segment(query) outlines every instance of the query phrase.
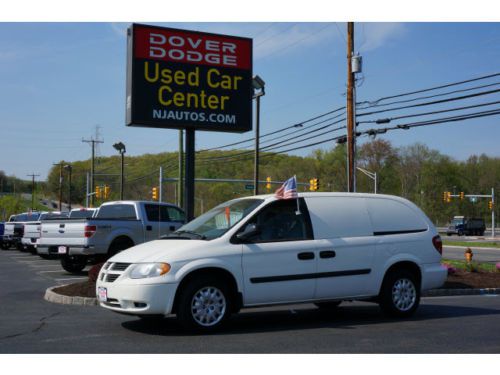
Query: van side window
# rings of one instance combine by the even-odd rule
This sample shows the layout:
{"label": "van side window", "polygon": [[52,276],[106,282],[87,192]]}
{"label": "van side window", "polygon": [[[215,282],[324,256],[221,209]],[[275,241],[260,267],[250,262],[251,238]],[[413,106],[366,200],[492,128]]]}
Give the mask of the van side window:
{"label": "van side window", "polygon": [[297,202],[294,198],[287,200],[280,200],[272,203],[265,207],[250,220],[248,224],[256,224],[260,230],[260,234],[256,235],[252,240],[252,243],[308,240],[313,238],[312,231],[307,209],[302,199],[301,202],[301,214],[297,215]]}
{"label": "van side window", "polygon": [[409,233],[417,231],[424,231],[428,229],[428,225],[416,211],[402,202],[391,199],[376,197],[378,198],[366,199],[373,227],[373,231],[375,235],[393,234],[404,233]]}

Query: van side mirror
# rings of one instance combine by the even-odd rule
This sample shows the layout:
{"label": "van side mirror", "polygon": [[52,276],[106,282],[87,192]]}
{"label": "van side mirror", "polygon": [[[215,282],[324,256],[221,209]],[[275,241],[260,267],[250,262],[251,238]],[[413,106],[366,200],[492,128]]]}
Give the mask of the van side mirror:
{"label": "van side mirror", "polygon": [[253,237],[260,234],[261,230],[258,225],[251,223],[252,224],[247,224],[244,230],[236,235],[237,239],[244,243],[247,242]]}

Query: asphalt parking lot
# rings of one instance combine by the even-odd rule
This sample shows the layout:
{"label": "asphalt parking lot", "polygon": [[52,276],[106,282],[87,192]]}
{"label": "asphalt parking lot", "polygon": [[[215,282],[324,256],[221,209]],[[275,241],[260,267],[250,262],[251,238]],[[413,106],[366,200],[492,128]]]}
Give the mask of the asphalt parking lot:
{"label": "asphalt parking lot", "polygon": [[35,256],[12,250],[0,252],[0,317],[0,353],[181,353],[500,353],[500,296],[472,296],[425,298],[415,316],[408,320],[393,320],[384,317],[374,303],[346,302],[335,313],[325,313],[308,304],[245,310],[233,317],[223,332],[212,335],[192,335],[181,330],[172,316],[159,322],[144,322],[136,318],[112,313],[95,306],[77,306],[53,304],[42,299],[47,287],[85,279],[85,273],[74,277],[63,271],[56,260],[43,260]]}

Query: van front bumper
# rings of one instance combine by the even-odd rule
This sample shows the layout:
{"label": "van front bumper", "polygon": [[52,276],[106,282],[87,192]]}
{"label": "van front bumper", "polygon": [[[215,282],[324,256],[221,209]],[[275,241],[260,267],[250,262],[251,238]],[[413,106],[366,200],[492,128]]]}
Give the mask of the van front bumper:
{"label": "van front bumper", "polygon": [[[101,307],[120,313],[135,315],[161,315],[165,316],[171,313],[177,284],[162,283],[133,285],[129,283],[111,282],[106,282],[98,281],[96,284],[96,293]],[[106,299],[104,302],[100,297],[100,288],[105,288]]]}

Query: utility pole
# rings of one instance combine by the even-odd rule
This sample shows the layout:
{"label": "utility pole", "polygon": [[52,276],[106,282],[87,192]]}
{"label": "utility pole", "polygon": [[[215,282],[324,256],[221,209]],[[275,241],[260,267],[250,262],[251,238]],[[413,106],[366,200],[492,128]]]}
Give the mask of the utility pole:
{"label": "utility pole", "polygon": [[494,188],[492,187],[491,201],[492,203],[492,238],[495,238],[495,203]]}
{"label": "utility pole", "polygon": [[[95,156],[95,150],[96,144],[102,143],[104,142],[99,140],[95,140],[92,138],[89,140],[82,139],[82,142],[86,143],[91,144],[92,149],[91,164],[90,181],[91,189],[94,189],[94,176]],[[94,195],[90,195],[90,206],[92,206],[93,208],[94,200]]]}
{"label": "utility pole", "polygon": [[354,74],[352,70],[352,59],[354,48],[354,22],[347,22],[347,64],[348,68],[347,81],[347,146],[348,172],[348,192],[356,192],[355,175],[356,170],[355,161],[355,132],[354,95],[354,83],[355,81]]}
{"label": "utility pole", "polygon": [[59,211],[63,212],[62,211],[62,191],[63,173],[62,175],[63,163],[61,162],[57,163],[53,163],[54,167],[55,166],[59,165]]}
{"label": "utility pole", "polygon": [[72,166],[69,164],[65,165],[64,168],[68,170],[69,174],[68,182],[69,186],[68,193],[68,211],[71,211],[72,207],[71,201],[72,199],[71,195],[72,185]]}
{"label": "utility pole", "polygon": [[183,184],[184,174],[183,176],[184,171],[183,156],[184,151],[183,148],[184,139],[183,135],[183,131],[181,128],[179,131],[179,153],[178,157],[179,177],[177,191],[177,204],[179,207],[183,207],[183,198],[184,200],[183,191]]}
{"label": "utility pole", "polygon": [[34,205],[35,187],[35,177],[41,176],[38,174],[31,173],[33,174],[29,174],[26,176],[31,176],[32,178],[32,202],[31,206],[32,212],[34,209]]}

